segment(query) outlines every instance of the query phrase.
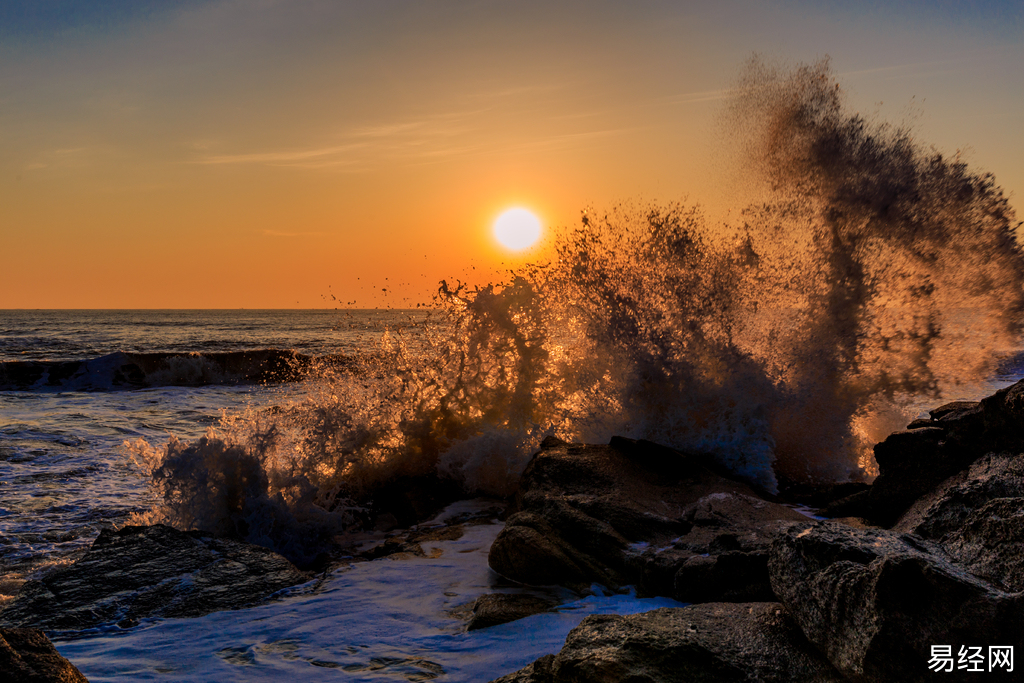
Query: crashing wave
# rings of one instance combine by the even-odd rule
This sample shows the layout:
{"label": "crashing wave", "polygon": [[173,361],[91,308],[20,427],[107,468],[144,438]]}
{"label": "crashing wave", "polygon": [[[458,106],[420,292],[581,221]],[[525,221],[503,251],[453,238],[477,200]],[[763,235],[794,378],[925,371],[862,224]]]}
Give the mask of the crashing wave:
{"label": "crashing wave", "polygon": [[[908,396],[937,397],[993,372],[999,353],[1017,345],[1024,308],[1024,269],[1013,212],[993,178],[921,146],[903,129],[874,124],[847,110],[827,62],[780,72],[754,59],[739,82],[729,116],[746,145],[746,169],[763,182],[758,199],[730,223],[711,223],[697,207],[677,205],[585,213],[581,224],[558,236],[556,258],[515,272],[505,283],[474,289],[442,282],[436,300],[444,321],[415,353],[406,348],[397,329],[383,338],[380,353],[322,373],[311,396],[276,413],[243,416],[224,422],[198,444],[135,449],[149,454],[155,484],[167,504],[155,513],[186,527],[228,529],[227,519],[246,519],[246,529],[263,529],[250,512],[271,501],[279,534],[320,537],[326,511],[344,527],[358,506],[384,484],[398,476],[440,476],[457,481],[468,492],[508,495],[538,442],[551,433],[575,441],[606,442],[614,433],[708,454],[740,478],[773,493],[781,481],[861,481],[874,475],[870,445],[907,419],[900,406]],[[250,541],[278,544],[264,531],[250,531]],[[229,465],[245,455],[246,467]]]}

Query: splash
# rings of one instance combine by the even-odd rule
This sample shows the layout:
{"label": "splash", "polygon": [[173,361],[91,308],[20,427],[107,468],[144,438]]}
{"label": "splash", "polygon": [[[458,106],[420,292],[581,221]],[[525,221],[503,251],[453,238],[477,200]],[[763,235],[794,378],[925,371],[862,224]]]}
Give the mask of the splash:
{"label": "splash", "polygon": [[780,480],[845,481],[872,477],[871,443],[905,422],[907,397],[939,397],[991,374],[1000,352],[1017,345],[1024,311],[1024,270],[1013,213],[993,178],[916,144],[909,130],[873,123],[848,110],[827,62],[780,71],[755,58],[740,79],[727,116],[745,145],[744,168],[759,181],[758,198],[729,223],[713,223],[695,206],[620,207],[603,215],[585,211],[581,223],[557,237],[557,257],[510,274],[507,282],[474,289],[442,282],[436,297],[437,311],[411,351],[402,329],[387,333],[376,350],[349,368],[325,367],[306,398],[280,411],[226,420],[197,444],[171,443],[151,453],[154,482],[166,504],[153,514],[178,525],[235,534],[303,556],[315,550],[315,540],[360,523],[362,507],[387,482],[399,476],[438,476],[456,481],[468,492],[507,496],[544,435],[598,443],[620,434],[710,454],[722,465],[763,490],[777,492]]}

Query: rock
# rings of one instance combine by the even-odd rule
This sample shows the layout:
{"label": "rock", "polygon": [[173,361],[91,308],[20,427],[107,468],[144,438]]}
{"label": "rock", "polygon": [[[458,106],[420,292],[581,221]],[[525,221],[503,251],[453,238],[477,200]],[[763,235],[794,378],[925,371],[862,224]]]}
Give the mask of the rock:
{"label": "rock", "polygon": [[264,601],[274,592],[309,580],[309,576],[297,570],[288,560],[268,549],[232,540],[212,538],[199,532],[182,532],[163,525],[126,527],[117,531],[104,530],[87,553],[73,565],[53,571],[38,580],[26,583],[17,598],[0,613],[0,625],[29,626],[46,630],[81,630],[113,622],[128,627],[147,617],[192,617],[216,611],[251,606]]}
{"label": "rock", "polygon": [[380,544],[358,554],[362,559],[371,560],[398,555],[406,557],[422,557],[426,555],[420,544],[424,542],[437,541],[457,540],[463,536],[465,531],[463,524],[455,524],[411,529],[390,537]]}
{"label": "rock", "polygon": [[614,588],[635,583],[642,594],[671,596],[687,602],[719,600],[764,600],[772,597],[767,571],[768,551],[773,534],[788,524],[808,519],[790,508],[759,498],[748,485],[717,475],[699,455],[685,454],[654,444],[615,437],[609,446],[580,445],[548,439],[523,473],[517,498],[518,511],[509,517],[505,527],[492,546],[489,557],[491,567],[507,578],[530,585],[562,585],[582,591],[595,582]]}
{"label": "rock", "polygon": [[25,628],[0,628],[0,680],[4,683],[89,683],[83,674],[70,662],[59,654],[47,637],[39,629]]}
{"label": "rock", "polygon": [[551,668],[555,657],[554,655],[545,655],[534,662],[519,670],[501,677],[491,683],[552,683],[553,681]]}
{"label": "rock", "polygon": [[990,501],[999,498],[1024,497],[1024,455],[990,454],[980,458],[969,467],[944,481],[914,503],[901,517],[893,527],[896,531],[911,532],[933,540],[939,540],[947,534],[963,526],[970,514]]}
{"label": "rock", "polygon": [[944,537],[941,542],[942,547],[961,565],[977,576],[984,578],[1009,591],[1024,591],[1024,497],[1012,498],[1000,498],[990,501],[970,515],[963,526]]}
{"label": "rock", "polygon": [[686,683],[737,681],[760,681],[765,683],[799,681],[808,683],[841,681],[843,677],[810,645],[779,603],[709,603],[681,608],[665,608],[629,616],[602,615],[588,617],[568,635],[564,648],[551,660],[539,660],[529,667],[499,679],[493,683],[643,682]]}
{"label": "rock", "polygon": [[979,458],[991,452],[1024,452],[1024,379],[978,402],[958,401],[944,405],[930,412],[930,421],[914,421],[909,430],[895,433],[874,447],[879,472],[863,509],[845,508],[845,514],[863,515],[884,526],[891,526],[917,500],[948,478],[967,469]]}
{"label": "rock", "polygon": [[456,482],[440,478],[432,473],[418,476],[401,476],[373,490],[370,496],[358,502],[368,507],[372,520],[366,527],[385,531],[395,528],[409,528],[433,517],[450,504],[466,497]]}
{"label": "rock", "polygon": [[912,532],[937,543],[956,561],[973,573],[1012,591],[1024,590],[1024,455],[990,454],[979,459],[966,470],[950,478],[919,500],[903,515],[892,529],[902,532]]}
{"label": "rock", "polygon": [[471,618],[467,626],[468,631],[499,625],[551,610],[555,606],[554,602],[534,595],[524,594],[506,594],[498,593],[484,595],[477,599],[474,604]]}
{"label": "rock", "polygon": [[928,663],[933,645],[951,645],[955,654],[960,646],[1003,645],[1024,646],[1023,593],[1009,593],[953,564],[939,546],[915,536],[881,529],[858,529],[827,521],[788,529],[773,543],[769,566],[773,589],[805,634],[845,676],[864,681],[917,681],[931,679]]}

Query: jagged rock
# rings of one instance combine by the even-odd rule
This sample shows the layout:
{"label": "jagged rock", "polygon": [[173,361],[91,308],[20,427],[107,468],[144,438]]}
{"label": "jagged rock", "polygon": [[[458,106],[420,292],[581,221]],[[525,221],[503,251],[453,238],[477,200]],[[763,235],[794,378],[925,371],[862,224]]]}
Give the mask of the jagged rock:
{"label": "jagged rock", "polygon": [[990,454],[980,458],[969,467],[943,482],[917,501],[902,516],[892,528],[897,531],[914,533],[938,542],[947,534],[963,526],[970,514],[990,501],[999,498],[1024,497],[1024,455]]}
{"label": "jagged rock", "polygon": [[39,629],[25,628],[0,628],[0,680],[4,683],[89,683],[83,674],[70,662],[59,654],[47,637]]}
{"label": "jagged rock", "polygon": [[960,646],[1003,645],[1024,646],[1024,623],[1021,619],[1024,593],[1009,593],[953,564],[939,546],[915,536],[879,529],[857,529],[828,521],[802,527],[795,525],[779,536],[773,545],[769,566],[773,589],[808,637],[845,676],[864,681],[909,681],[930,680],[929,660],[932,645],[952,645],[955,653]]}
{"label": "jagged rock", "polygon": [[1006,589],[1015,591],[1024,589],[1024,455],[990,454],[977,460],[968,469],[953,476],[915,503],[892,528],[897,531],[911,532],[937,542],[959,563],[974,574],[996,583]]}
{"label": "jagged rock", "polygon": [[779,603],[710,603],[682,608],[665,608],[629,616],[602,615],[588,617],[568,635],[564,648],[552,659],[539,660],[529,667],[499,679],[493,683],[643,682],[680,683],[760,681],[765,683],[799,681],[809,683],[839,682],[842,676],[810,645]]}
{"label": "jagged rock", "polygon": [[484,595],[475,601],[467,630],[476,630],[506,623],[551,610],[555,606],[554,602],[537,596],[526,594],[507,594],[497,593]]}
{"label": "jagged rock", "polygon": [[771,599],[767,571],[767,555],[772,536],[780,527],[807,518],[787,507],[760,499],[748,485],[716,475],[699,455],[685,454],[651,443],[615,437],[609,446],[570,444],[555,440],[547,440],[523,473],[517,497],[518,512],[509,517],[505,527],[492,546],[489,557],[491,567],[508,578],[531,585],[560,584],[581,590],[595,581],[611,587],[636,583],[642,593],[671,596],[686,601]]}
{"label": "jagged rock", "polygon": [[1024,591],[1024,497],[1012,498],[1000,498],[990,501],[969,516],[963,526],[947,535],[941,541],[942,547],[960,564],[976,575],[986,579],[1010,591]]}
{"label": "jagged rock", "polygon": [[917,500],[948,478],[968,468],[981,457],[989,453],[1007,451],[1017,453],[1024,451],[1024,379],[978,402],[959,401],[944,405],[930,412],[930,421],[914,421],[909,430],[894,433],[873,448],[880,472],[866,497],[860,500],[861,507],[851,506],[847,500],[844,508],[829,513],[865,516],[884,526],[891,526]]}
{"label": "jagged rock", "polygon": [[73,565],[53,571],[38,580],[26,583],[17,597],[0,614],[0,625],[37,627],[48,631],[84,629],[115,622],[128,628],[144,617],[191,617],[221,610],[241,608],[262,602],[274,592],[309,580],[309,576],[297,570],[288,560],[268,549],[232,540],[212,538],[199,532],[183,532],[163,525],[126,527],[117,531],[104,530],[87,553]]}

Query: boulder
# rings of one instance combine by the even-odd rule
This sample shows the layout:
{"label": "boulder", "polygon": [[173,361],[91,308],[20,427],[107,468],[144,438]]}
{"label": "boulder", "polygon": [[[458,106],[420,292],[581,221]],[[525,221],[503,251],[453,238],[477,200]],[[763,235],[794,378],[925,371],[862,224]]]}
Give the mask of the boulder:
{"label": "boulder", "polygon": [[484,595],[477,599],[473,605],[471,618],[467,626],[468,631],[499,625],[551,610],[556,603],[534,595],[526,594],[512,594],[497,593]]}
{"label": "boulder", "polygon": [[891,526],[920,497],[927,494],[946,479],[969,468],[976,460],[989,453],[1007,452],[1018,453],[1024,451],[1024,379],[978,402],[960,401],[947,404],[931,411],[929,420],[915,420],[908,430],[894,433],[873,448],[879,473],[868,494],[851,507],[849,500],[836,514],[850,514],[867,517],[882,526]]}
{"label": "boulder", "polygon": [[251,606],[264,601],[276,591],[308,581],[310,577],[298,570],[285,558],[265,548],[232,540],[213,538],[196,531],[184,532],[163,525],[129,526],[116,531],[104,530],[84,556],[71,566],[50,572],[38,580],[26,582],[17,598],[0,613],[0,626],[30,626],[48,631],[81,630],[109,623],[129,627],[146,617],[192,617],[216,611]]}
{"label": "boulder", "polygon": [[89,683],[83,674],[70,662],[59,654],[47,637],[39,629],[23,628],[0,628],[0,681],[7,683]]}
{"label": "boulder", "polygon": [[838,682],[843,678],[805,639],[779,603],[708,603],[681,608],[665,608],[629,616],[603,615],[587,617],[569,634],[561,651],[551,659],[545,658],[522,670],[498,679],[494,683],[587,683],[637,682],[680,683],[760,681],[765,683],[799,681],[810,683]]}
{"label": "boulder", "polygon": [[686,454],[647,442],[614,437],[609,445],[586,445],[547,440],[523,473],[516,501],[518,511],[511,515],[489,552],[490,567],[507,578],[530,585],[562,585],[583,591],[594,581],[613,588],[634,583],[641,594],[670,596],[686,602],[732,600],[743,601],[772,599],[767,570],[767,555],[773,535],[789,524],[808,519],[791,508],[760,498],[749,486],[714,473],[711,462],[697,454]]}
{"label": "boulder", "polygon": [[977,460],[968,469],[953,476],[916,502],[892,528],[897,531],[911,532],[936,542],[957,562],[973,573],[1012,591],[1024,590],[1024,455],[990,454]]}
{"label": "boulder", "polygon": [[[772,587],[805,634],[845,676],[861,681],[921,681],[935,673],[928,668],[933,646],[950,645],[954,653],[964,646],[1012,645],[1019,652],[1024,644],[1024,594],[1008,592],[956,565],[938,545],[917,536],[879,529],[859,529],[829,521],[792,527],[780,535],[773,544],[769,565]],[[968,672],[952,672],[951,679],[963,674],[970,680]]]}
{"label": "boulder", "polygon": [[942,538],[941,545],[956,562],[977,576],[981,577],[1009,591],[1024,591],[1024,497],[994,499],[970,514],[963,526]]}
{"label": "boulder", "polygon": [[896,531],[911,532],[932,540],[940,540],[947,534],[962,527],[972,513],[990,501],[1000,498],[1024,497],[1024,455],[997,454],[993,453],[979,458],[966,469],[947,479],[916,501],[901,517],[892,528]]}

